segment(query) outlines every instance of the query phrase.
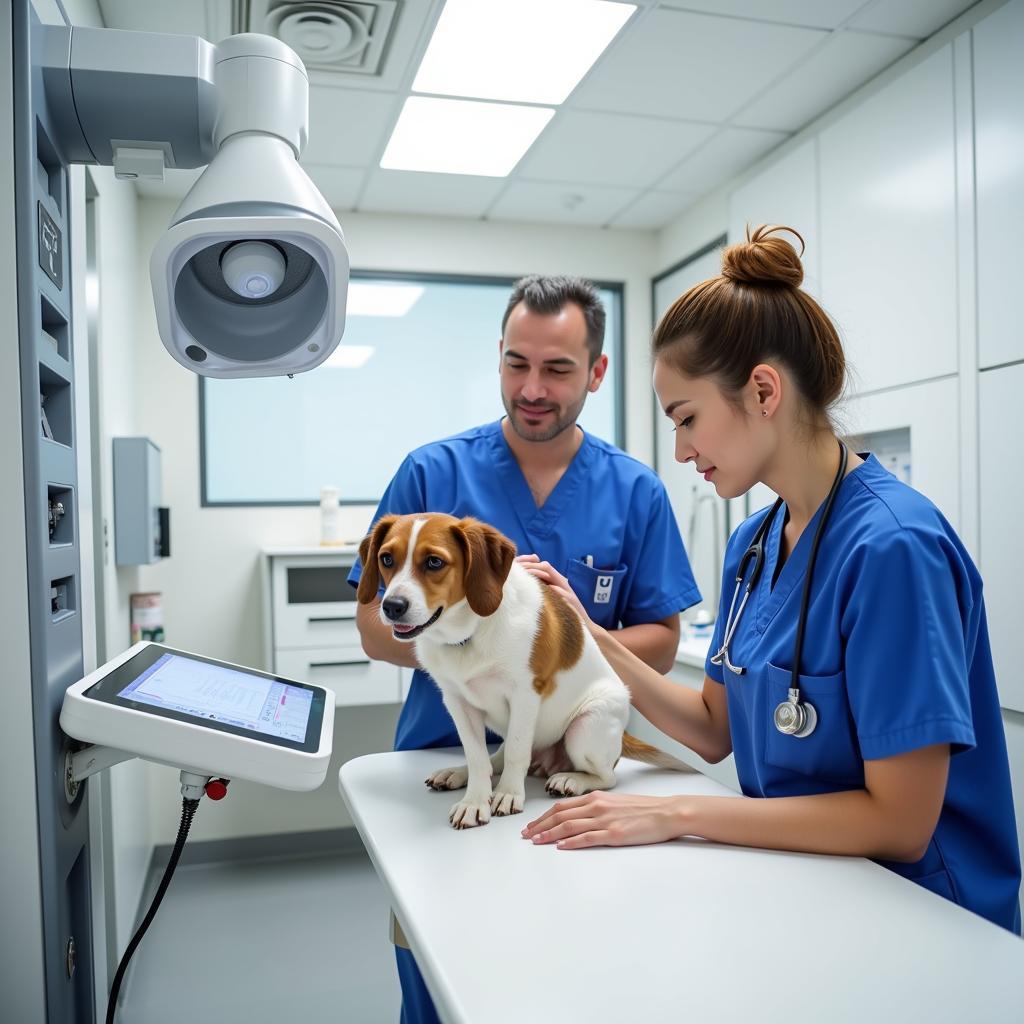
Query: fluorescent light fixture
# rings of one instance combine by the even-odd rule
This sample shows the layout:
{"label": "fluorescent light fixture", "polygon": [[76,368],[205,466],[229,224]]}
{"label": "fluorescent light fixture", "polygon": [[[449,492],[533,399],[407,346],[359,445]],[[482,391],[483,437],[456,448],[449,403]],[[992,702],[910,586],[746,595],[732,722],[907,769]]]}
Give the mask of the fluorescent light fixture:
{"label": "fluorescent light fixture", "polygon": [[554,109],[426,97],[410,96],[405,103],[380,164],[385,169],[500,177],[508,175],[554,114]]}
{"label": "fluorescent light fixture", "polygon": [[346,316],[385,317],[404,317],[424,293],[424,287],[417,285],[391,284],[373,284],[351,279],[349,285],[346,306]]}
{"label": "fluorescent light fixture", "polygon": [[322,365],[327,367],[353,369],[362,367],[369,359],[375,351],[374,346],[340,344]]}
{"label": "fluorescent light fixture", "polygon": [[635,5],[597,0],[447,0],[413,84],[412,91],[530,103],[561,104],[568,96],[636,9]]}

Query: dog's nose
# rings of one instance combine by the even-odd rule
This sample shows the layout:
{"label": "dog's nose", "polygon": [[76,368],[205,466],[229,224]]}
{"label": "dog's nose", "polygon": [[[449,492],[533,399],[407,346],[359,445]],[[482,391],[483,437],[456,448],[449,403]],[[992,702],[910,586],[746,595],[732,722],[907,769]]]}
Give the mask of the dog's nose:
{"label": "dog's nose", "polygon": [[407,611],[409,604],[407,599],[399,597],[385,598],[382,603],[382,608],[385,615],[389,620],[394,621],[398,619]]}

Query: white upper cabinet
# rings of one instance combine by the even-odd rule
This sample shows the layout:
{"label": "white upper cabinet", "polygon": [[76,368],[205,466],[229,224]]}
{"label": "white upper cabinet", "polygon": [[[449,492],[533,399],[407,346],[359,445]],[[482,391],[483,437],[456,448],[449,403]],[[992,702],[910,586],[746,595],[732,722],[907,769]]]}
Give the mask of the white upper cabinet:
{"label": "white upper cabinet", "polygon": [[1024,713],[1024,631],[1021,627],[1020,588],[1024,570],[1024,555],[1019,536],[1019,510],[1024,502],[1024,491],[1020,471],[1020,442],[1015,413],[1024,384],[1024,363],[983,372],[979,376],[979,426],[980,523],[980,567],[984,581],[986,606],[1001,705]]}
{"label": "white upper cabinet", "polygon": [[859,393],[956,373],[958,366],[957,339],[957,241],[952,48],[947,45],[855,108],[819,134],[822,303],[838,324],[853,375],[851,385]]}
{"label": "white upper cabinet", "polygon": [[1020,267],[1020,242],[1024,232],[1024,40],[1024,0],[1014,0],[975,26],[973,43],[977,218],[979,363],[982,368],[1024,359],[1024,330],[1019,313]]}
{"label": "white upper cabinet", "polygon": [[[817,141],[811,139],[769,166],[737,189],[730,196],[729,243],[733,244],[744,240],[747,224],[752,229],[761,224],[785,225],[798,231],[803,238],[806,246],[803,259],[805,277],[803,287],[809,294],[820,299],[820,248],[817,209]],[[790,235],[782,235],[788,240],[799,250],[799,242]]]}

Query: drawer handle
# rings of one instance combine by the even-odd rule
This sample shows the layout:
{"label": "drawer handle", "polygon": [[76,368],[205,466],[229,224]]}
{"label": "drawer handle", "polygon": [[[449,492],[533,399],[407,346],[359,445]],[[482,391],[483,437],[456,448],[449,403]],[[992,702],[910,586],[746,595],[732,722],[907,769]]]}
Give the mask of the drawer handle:
{"label": "drawer handle", "polygon": [[359,665],[371,665],[371,659],[365,659],[342,661],[320,662],[309,662],[309,668],[321,668],[344,667]]}
{"label": "drawer handle", "polygon": [[351,617],[341,616],[334,616],[312,617],[313,616],[307,618],[310,623],[325,622],[346,622],[351,621]]}

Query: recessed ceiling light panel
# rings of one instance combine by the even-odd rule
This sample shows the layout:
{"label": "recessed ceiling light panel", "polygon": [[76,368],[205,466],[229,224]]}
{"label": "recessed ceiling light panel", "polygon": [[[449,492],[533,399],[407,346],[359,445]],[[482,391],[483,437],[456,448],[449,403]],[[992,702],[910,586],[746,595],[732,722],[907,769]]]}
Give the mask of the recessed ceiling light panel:
{"label": "recessed ceiling light panel", "polygon": [[412,86],[415,92],[543,104],[559,104],[564,101],[636,9],[635,5],[601,0],[447,0]]}
{"label": "recessed ceiling light panel", "polygon": [[554,109],[416,96],[411,96],[406,101],[380,164],[382,168],[389,169],[499,177],[509,174],[554,114]]}

